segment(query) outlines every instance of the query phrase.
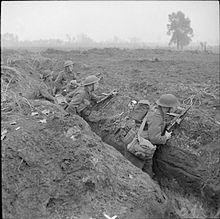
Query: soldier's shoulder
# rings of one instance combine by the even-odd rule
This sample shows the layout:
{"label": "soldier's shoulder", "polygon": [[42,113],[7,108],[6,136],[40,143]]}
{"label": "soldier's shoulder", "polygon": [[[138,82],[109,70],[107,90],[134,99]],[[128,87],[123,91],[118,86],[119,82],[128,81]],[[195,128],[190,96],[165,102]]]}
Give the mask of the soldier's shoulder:
{"label": "soldier's shoulder", "polygon": [[59,72],[59,75],[64,75],[65,73],[65,71],[63,70]]}

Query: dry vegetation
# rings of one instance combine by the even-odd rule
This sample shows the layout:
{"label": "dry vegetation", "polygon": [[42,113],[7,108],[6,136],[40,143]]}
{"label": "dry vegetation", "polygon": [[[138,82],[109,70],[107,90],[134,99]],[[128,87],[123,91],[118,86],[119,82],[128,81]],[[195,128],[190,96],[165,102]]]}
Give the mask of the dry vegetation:
{"label": "dry vegetation", "polygon": [[[50,49],[42,52],[34,52],[23,50],[2,50],[1,66],[1,102],[2,126],[3,201],[4,218],[107,218],[102,214],[105,210],[111,216],[116,215],[120,218],[134,218],[138,219],[151,217],[184,218],[218,218],[220,198],[220,170],[219,129],[220,125],[219,78],[219,54],[195,54],[189,51],[183,52],[178,52],[166,50],[124,50],[114,49],[93,49],[86,51],[62,51]],[[193,102],[193,106],[180,129],[176,130],[173,140],[167,148],[160,149],[155,159],[158,180],[167,197],[163,199],[163,194],[156,183],[151,181],[147,175],[136,168],[127,161],[115,150],[103,143],[99,137],[92,133],[87,123],[77,117],[69,119],[65,117],[62,108],[43,100],[33,100],[28,98],[34,87],[39,84],[40,76],[45,70],[49,70],[57,74],[62,68],[63,62],[69,58],[75,62],[74,69],[83,78],[90,74],[100,74],[103,78],[100,85],[100,92],[107,92],[115,88],[121,93],[106,108],[94,113],[100,117],[119,115],[126,116],[127,106],[130,100],[149,99],[152,103],[163,93],[173,93],[179,98],[183,108]],[[114,130],[113,123],[100,125],[91,125],[93,130],[101,136],[105,127],[105,132],[110,133]],[[120,151],[120,144],[105,139]],[[50,111],[49,116],[42,113],[45,109]],[[69,137],[68,130],[74,126],[77,130],[73,129]],[[32,112],[38,112],[38,116],[32,116]],[[184,174],[190,177],[185,181]],[[168,159],[171,165],[167,164]]]}

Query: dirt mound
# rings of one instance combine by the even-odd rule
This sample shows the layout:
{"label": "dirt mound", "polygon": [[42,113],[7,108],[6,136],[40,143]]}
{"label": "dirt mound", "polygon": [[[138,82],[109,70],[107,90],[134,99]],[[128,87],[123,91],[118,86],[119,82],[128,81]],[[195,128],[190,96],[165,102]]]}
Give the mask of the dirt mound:
{"label": "dirt mound", "polygon": [[45,123],[38,122],[43,118],[27,116],[29,117],[18,116],[10,119],[17,122],[15,126],[10,124],[11,120],[5,120],[4,127],[9,131],[2,143],[2,150],[3,176],[2,180],[3,200],[3,212],[4,218],[49,218],[64,217],[69,218],[85,216],[95,218],[104,218],[103,213],[111,216],[115,215],[119,218],[159,218],[163,217],[167,209],[167,200],[165,195],[161,191],[158,185],[147,175],[143,173],[132,165],[112,147],[105,144],[101,141],[99,137],[92,133],[87,123],[77,116],[72,118],[65,119],[54,116],[48,116]]}
{"label": "dirt mound", "polygon": [[[154,157],[154,170],[161,186],[171,186],[172,180],[176,180],[177,184],[176,187],[181,187],[182,194],[193,194],[198,197],[206,206],[216,212],[219,207],[220,195],[220,179],[219,172],[220,164],[219,159],[220,153],[219,146],[219,124],[210,117],[204,117],[197,108],[193,106],[191,110],[179,128],[174,131],[172,139],[168,143],[167,145],[158,147]],[[121,133],[123,136],[123,128],[117,133],[117,128],[123,125],[124,120],[128,126],[129,120],[126,121],[126,116],[129,116],[129,112],[122,108],[119,111],[119,106],[126,106],[130,98],[124,99],[119,96],[112,105],[110,105],[108,109],[99,110],[99,114],[96,115],[98,119],[102,118],[102,115],[115,115],[118,113],[123,112],[124,114],[118,118],[114,119],[109,118],[103,122],[101,119],[98,123],[89,122],[92,128],[98,135],[102,137],[103,141],[113,146],[123,155],[125,155],[124,147],[125,147],[121,137]]]}
{"label": "dirt mound", "polygon": [[7,113],[11,111],[23,111],[23,105],[27,106],[31,109],[30,101],[27,99],[29,95],[33,92],[34,88],[40,84],[39,80],[40,76],[36,75],[35,76],[29,75],[28,71],[23,70],[25,69],[19,70],[21,69],[17,67],[1,66],[1,75],[2,73],[1,82],[1,109],[3,113]]}
{"label": "dirt mound", "polygon": [[[219,142],[219,123],[220,119],[219,104],[219,55],[213,54],[195,54],[177,51],[141,49],[135,50],[108,48],[71,52],[52,49],[42,52],[38,52],[6,50],[2,55],[1,60],[7,68],[1,69],[2,74],[1,87],[2,130],[3,166],[3,194],[5,218],[72,218],[105,218],[104,212],[110,217],[116,215],[120,218],[127,218],[166,217],[170,218],[203,217],[214,217],[217,211],[219,199],[219,148],[215,142]],[[93,120],[90,124],[93,131],[100,135],[105,142],[113,146],[123,154],[123,144],[114,134],[119,122],[123,123],[128,113],[127,107],[130,100],[148,99],[153,103],[162,93],[173,93],[178,97],[183,106],[187,105],[192,96],[196,97],[196,102],[185,121],[175,132],[169,145],[158,148],[154,160],[155,171],[164,191],[169,195],[168,203],[170,207],[165,214],[166,199],[156,185],[149,179],[147,174],[141,172],[110,146],[106,145],[93,133],[85,122],[78,117],[70,118],[65,117],[65,112],[59,107],[46,101],[34,101],[27,98],[25,94],[39,84],[39,75],[49,71],[56,74],[63,69],[63,62],[70,59],[75,62],[75,71],[81,73],[80,77],[84,78],[89,75],[98,73],[103,76],[98,93],[106,93],[114,89],[119,89],[119,95],[115,98],[104,108],[92,113]],[[194,202],[186,200],[188,194],[196,194]],[[209,205],[207,212],[200,208],[205,204]],[[197,207],[197,196],[204,198]],[[175,190],[184,192],[177,194],[169,192]],[[210,206],[214,208],[213,214],[209,214]],[[111,118],[117,115],[121,115],[116,120]],[[97,123],[97,118],[103,120]],[[156,57],[159,61],[153,62]],[[111,120],[105,120],[106,116]],[[195,214],[196,210],[200,213]]]}
{"label": "dirt mound", "polygon": [[220,164],[218,160],[219,154],[219,149],[217,148],[218,142],[214,144],[209,145],[216,148],[211,153],[207,150],[200,151],[203,156],[199,157],[177,147],[171,146],[160,147],[156,152],[154,159],[154,170],[158,177],[161,178],[161,184],[163,185],[164,178],[174,179],[182,186],[180,187],[184,186],[184,192],[193,193],[199,196],[204,202],[208,206],[212,207],[217,210],[219,207],[220,194],[219,179],[219,172]]}

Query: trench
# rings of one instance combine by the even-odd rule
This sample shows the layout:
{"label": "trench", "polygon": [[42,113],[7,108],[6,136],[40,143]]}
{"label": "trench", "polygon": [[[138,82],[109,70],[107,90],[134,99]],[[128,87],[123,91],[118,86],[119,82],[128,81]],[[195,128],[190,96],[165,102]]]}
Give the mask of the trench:
{"label": "trench", "polygon": [[[218,203],[218,199],[208,200],[211,197],[202,198],[199,194],[202,192],[200,187],[196,188],[196,187],[191,188],[190,176],[188,180],[189,185],[187,186],[181,183],[181,178],[178,179],[178,173],[177,178],[173,178],[165,171],[161,173],[161,168],[157,167],[164,161],[157,160],[157,156],[160,152],[156,149],[156,156],[153,157],[152,168],[155,175],[151,178],[159,185],[161,189],[167,196],[170,202],[171,208],[169,218],[177,219],[180,218],[219,218],[219,211],[220,207]],[[110,131],[106,130],[106,128],[102,129],[106,122],[103,121],[99,123],[87,121],[91,128],[91,130],[101,137],[102,141],[109,145],[114,147],[118,151],[127,159],[125,155],[125,144],[119,139]],[[168,163],[165,165],[169,165],[169,167],[173,172],[181,172],[187,176],[187,172],[184,172],[184,170],[176,171],[176,166]],[[150,175],[147,169],[143,168],[142,171]],[[195,178],[198,182],[199,177],[195,175]],[[133,165],[138,166],[129,160]]]}

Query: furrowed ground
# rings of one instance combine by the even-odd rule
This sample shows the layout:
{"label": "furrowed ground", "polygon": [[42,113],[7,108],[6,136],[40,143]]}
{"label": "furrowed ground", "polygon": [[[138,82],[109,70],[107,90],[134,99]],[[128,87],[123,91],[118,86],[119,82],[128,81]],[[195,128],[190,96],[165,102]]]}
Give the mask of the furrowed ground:
{"label": "furrowed ground", "polygon": [[[107,49],[74,50],[68,51],[49,49],[39,52],[3,49],[1,59],[1,87],[2,171],[3,210],[4,218],[105,218],[116,215],[118,219],[127,218],[195,218],[218,217],[220,206],[220,166],[219,129],[220,125],[219,66],[219,54],[210,54],[191,51],[181,51],[141,49],[134,50],[113,48]],[[105,108],[96,113],[101,117],[119,115],[127,110],[129,101],[134,100],[147,99],[153,102],[163,93],[171,93],[177,96],[181,103],[181,107],[187,107],[193,99],[193,105],[180,128],[175,130],[173,138],[168,145],[157,150],[154,159],[154,170],[157,176],[158,183],[150,179],[148,175],[135,167],[119,153],[121,145],[111,139],[111,129],[106,124],[99,126],[90,123],[91,129],[86,122],[77,116],[73,118],[65,117],[62,108],[41,100],[37,101],[29,100],[25,96],[39,81],[40,75],[49,70],[56,75],[63,67],[64,61],[69,59],[75,62],[74,69],[82,79],[91,74],[100,74],[102,78],[98,92],[108,92],[114,89],[119,89],[119,95]],[[46,109],[50,111],[48,116],[41,112]],[[117,150],[106,144],[114,145]],[[34,117],[32,112],[39,112]],[[103,135],[103,128],[108,134]]]}

